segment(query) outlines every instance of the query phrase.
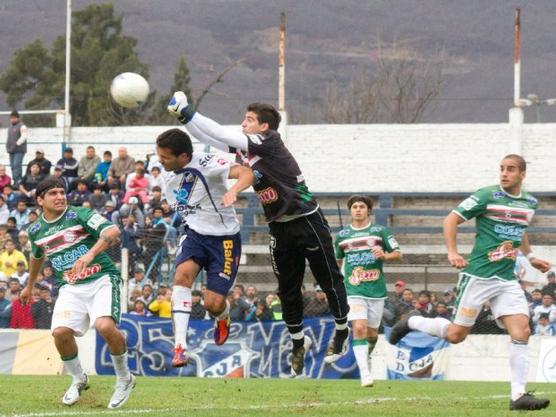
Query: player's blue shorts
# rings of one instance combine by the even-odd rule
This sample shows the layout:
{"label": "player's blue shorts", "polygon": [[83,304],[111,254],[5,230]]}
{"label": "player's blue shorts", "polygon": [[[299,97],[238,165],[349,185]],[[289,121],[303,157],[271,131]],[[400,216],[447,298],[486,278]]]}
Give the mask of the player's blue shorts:
{"label": "player's blue shorts", "polygon": [[224,236],[201,235],[188,227],[180,240],[180,245],[176,254],[176,266],[190,259],[194,260],[198,264],[207,272],[207,289],[216,293],[227,296],[236,279],[241,253],[241,243],[240,232],[234,235]]}

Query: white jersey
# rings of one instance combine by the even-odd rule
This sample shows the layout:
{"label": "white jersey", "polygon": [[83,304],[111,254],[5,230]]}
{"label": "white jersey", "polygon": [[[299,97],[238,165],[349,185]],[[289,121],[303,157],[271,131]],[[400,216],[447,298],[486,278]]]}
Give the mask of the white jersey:
{"label": "white jersey", "polygon": [[193,152],[190,163],[183,168],[167,174],[166,181],[166,198],[173,209],[181,216],[182,222],[199,234],[218,236],[232,235],[239,232],[240,227],[234,207],[223,207],[220,202],[224,194],[228,191],[226,185],[231,165],[229,161],[214,154],[198,152]]}

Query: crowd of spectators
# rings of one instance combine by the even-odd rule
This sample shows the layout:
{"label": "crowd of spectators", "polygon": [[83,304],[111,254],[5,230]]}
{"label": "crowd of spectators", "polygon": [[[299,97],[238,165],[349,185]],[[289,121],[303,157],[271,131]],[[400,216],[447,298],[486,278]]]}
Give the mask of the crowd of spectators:
{"label": "crowd of spectators", "polygon": [[[125,147],[119,147],[117,157],[113,158],[110,151],[103,152],[101,160],[93,146],[88,146],[85,155],[76,160],[72,148],[66,148],[61,159],[54,163],[45,158],[44,149],[38,149],[19,182],[15,184],[7,174],[5,166],[0,165],[0,328],[49,328],[58,289],[52,268],[47,261],[41,271],[29,303],[21,304],[19,294],[28,277],[28,260],[31,250],[27,229],[41,214],[35,204],[35,190],[39,182],[50,175],[61,178],[66,185],[69,204],[93,209],[118,226],[121,230],[121,248],[114,248],[109,254],[115,262],[120,262],[122,247],[128,250],[128,311],[135,315],[169,318],[171,313],[170,267],[163,270],[162,264],[175,249],[177,237],[177,217],[165,198],[166,192],[161,166],[156,163],[133,160]],[[428,317],[452,317],[455,300],[455,288],[447,288],[440,295],[426,290],[412,291],[404,280],[397,280],[394,286],[394,292],[385,302],[383,324],[392,325],[403,315],[415,310]],[[260,294],[255,286],[236,284],[228,296],[231,308],[230,313],[232,321],[282,320],[280,301],[275,291]],[[556,307],[555,303],[556,278],[553,272],[548,275],[549,282],[545,287],[529,292],[523,287],[530,306],[532,333],[550,335],[556,334]],[[303,309],[305,317],[323,317],[330,314],[326,294],[316,285],[313,290],[303,290]],[[487,303],[480,313],[473,333],[503,333],[497,326]],[[192,319],[211,319],[203,306],[203,298],[206,287],[197,284],[193,294]]]}

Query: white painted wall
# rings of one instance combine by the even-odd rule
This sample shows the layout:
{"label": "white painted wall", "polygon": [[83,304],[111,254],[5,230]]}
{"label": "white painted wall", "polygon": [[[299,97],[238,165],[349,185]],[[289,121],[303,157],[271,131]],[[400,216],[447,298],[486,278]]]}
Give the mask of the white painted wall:
{"label": "white painted wall", "polygon": [[[510,152],[512,134],[508,124],[434,124],[390,125],[375,124],[371,125],[288,125],[288,146],[298,161],[307,179],[310,189],[314,191],[365,191],[369,192],[392,191],[402,192],[421,191],[436,191],[441,192],[470,191],[497,182],[498,163],[502,156]],[[171,126],[136,126],[132,127],[111,127],[73,128],[71,145],[78,155],[82,155],[86,146],[93,143],[99,151],[109,149],[115,153],[119,145],[126,144],[134,157],[144,159],[146,153],[154,151],[154,142],[157,135]],[[556,124],[530,124],[523,127],[523,154],[529,163],[527,189],[534,191],[554,191],[556,182],[556,170],[553,166],[556,152]],[[33,158],[36,144],[46,148],[47,157],[53,161],[60,157],[61,130],[56,128],[30,129],[30,146],[27,160]],[[8,160],[5,150],[6,129],[0,129],[0,163]]]}

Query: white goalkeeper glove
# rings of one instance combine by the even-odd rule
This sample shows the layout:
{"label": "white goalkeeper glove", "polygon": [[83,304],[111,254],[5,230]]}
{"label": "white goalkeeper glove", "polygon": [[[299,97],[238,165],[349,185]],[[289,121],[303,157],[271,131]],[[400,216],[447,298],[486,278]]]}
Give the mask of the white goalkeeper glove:
{"label": "white goalkeeper glove", "polygon": [[178,118],[182,123],[186,123],[190,121],[194,114],[194,110],[190,108],[188,102],[187,97],[184,92],[178,91],[174,93],[167,106],[168,112]]}

